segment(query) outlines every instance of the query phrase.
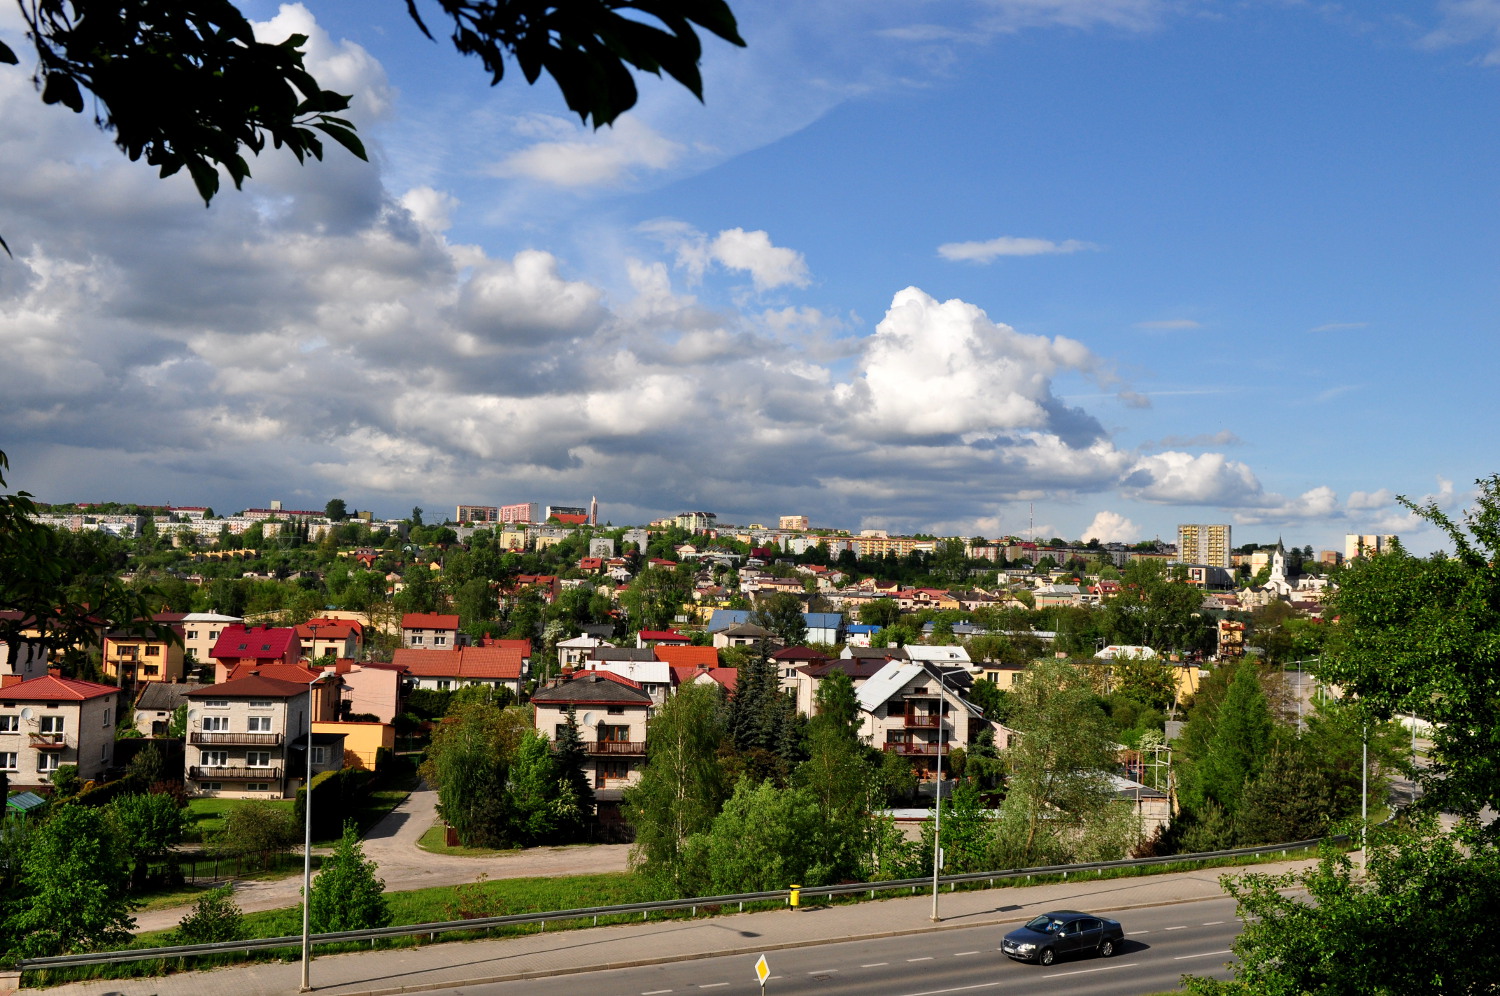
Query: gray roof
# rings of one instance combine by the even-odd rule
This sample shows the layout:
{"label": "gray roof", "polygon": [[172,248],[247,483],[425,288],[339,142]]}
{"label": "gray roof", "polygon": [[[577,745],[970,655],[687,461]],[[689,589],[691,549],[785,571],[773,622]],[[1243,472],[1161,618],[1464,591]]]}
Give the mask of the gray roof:
{"label": "gray roof", "polygon": [[651,706],[651,697],[642,690],[596,673],[580,672],[574,677],[555,686],[537,691],[531,698],[532,703],[562,705],[580,702],[613,702]]}
{"label": "gray roof", "polygon": [[[856,697],[860,709],[870,712],[887,701],[913,680],[924,675],[941,686],[946,683],[947,690],[973,715],[981,717],[983,712],[962,696],[956,680],[958,676],[956,669],[929,668],[920,663],[903,661],[892,661],[857,688]],[[943,680],[939,681],[940,673]]]}
{"label": "gray roof", "polygon": [[204,686],[194,683],[155,682],[145,682],[136,700],[135,708],[142,711],[159,711],[170,712],[187,703],[186,695]]}
{"label": "gray roof", "polygon": [[607,661],[648,662],[657,660],[653,648],[627,648],[601,646],[592,648],[587,659],[597,661]]}

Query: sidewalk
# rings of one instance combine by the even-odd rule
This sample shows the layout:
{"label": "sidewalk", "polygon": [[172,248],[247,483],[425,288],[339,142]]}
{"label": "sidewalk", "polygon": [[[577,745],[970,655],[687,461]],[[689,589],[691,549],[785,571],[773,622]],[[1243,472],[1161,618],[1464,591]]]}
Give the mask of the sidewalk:
{"label": "sidewalk", "polygon": [[[941,925],[930,923],[931,892],[848,906],[738,914],[691,920],[665,920],[401,949],[331,955],[314,960],[311,975],[316,991],[337,996],[377,996],[735,954],[750,954],[830,942],[924,932],[929,930],[1018,922],[1046,909],[1073,908],[1103,912],[1222,897],[1219,876],[1239,869],[1226,868],[1134,878],[1077,881],[971,892],[943,893],[940,898]],[[146,979],[114,979],[19,991],[26,996],[106,996],[199,996],[220,986],[232,986],[237,996],[282,996],[298,991],[301,963],[262,963]],[[1272,874],[1312,865],[1312,861],[1270,863],[1244,869]]]}

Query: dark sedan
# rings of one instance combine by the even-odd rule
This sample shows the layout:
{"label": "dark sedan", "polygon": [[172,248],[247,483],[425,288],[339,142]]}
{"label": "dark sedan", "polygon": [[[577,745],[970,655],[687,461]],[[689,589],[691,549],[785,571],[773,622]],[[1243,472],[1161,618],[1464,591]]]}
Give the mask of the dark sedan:
{"label": "dark sedan", "polygon": [[1095,953],[1102,957],[1109,957],[1119,949],[1124,937],[1123,928],[1118,921],[1076,911],[1056,911],[1037,916],[1023,926],[1006,934],[1001,949],[1011,959],[1036,962],[1044,966],[1051,965],[1058,957],[1080,952]]}

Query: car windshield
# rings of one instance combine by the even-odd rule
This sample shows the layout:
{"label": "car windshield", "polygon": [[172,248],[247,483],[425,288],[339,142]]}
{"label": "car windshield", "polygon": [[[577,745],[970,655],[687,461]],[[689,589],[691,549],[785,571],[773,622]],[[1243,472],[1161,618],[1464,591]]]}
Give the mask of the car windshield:
{"label": "car windshield", "polygon": [[1034,931],[1046,933],[1055,933],[1062,927],[1062,921],[1045,916],[1040,916],[1025,924],[1026,928]]}

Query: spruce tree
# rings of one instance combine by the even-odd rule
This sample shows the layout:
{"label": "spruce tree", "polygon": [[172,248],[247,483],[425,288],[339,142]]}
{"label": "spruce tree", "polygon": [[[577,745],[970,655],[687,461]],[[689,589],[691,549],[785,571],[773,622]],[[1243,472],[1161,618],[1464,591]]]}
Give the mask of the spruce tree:
{"label": "spruce tree", "polygon": [[332,855],[324,861],[312,885],[309,901],[310,924],[314,934],[374,928],[390,925],[392,918],[384,892],[384,882],[376,875],[377,867],[375,861],[365,858],[359,838],[352,821],[346,823],[341,837]]}
{"label": "spruce tree", "polygon": [[1203,795],[1216,801],[1225,808],[1231,818],[1235,817],[1246,782],[1258,774],[1271,746],[1273,725],[1267,701],[1254,667],[1240,667],[1216,716],[1214,732],[1207,746],[1207,752],[1196,767],[1196,774]]}
{"label": "spruce tree", "polygon": [[583,839],[587,837],[596,806],[596,799],[586,771],[587,754],[578,724],[575,709],[570,705],[567,711],[567,723],[558,734],[553,749],[556,777],[565,794],[571,796],[577,814],[571,826],[565,824],[560,828],[574,839]]}

